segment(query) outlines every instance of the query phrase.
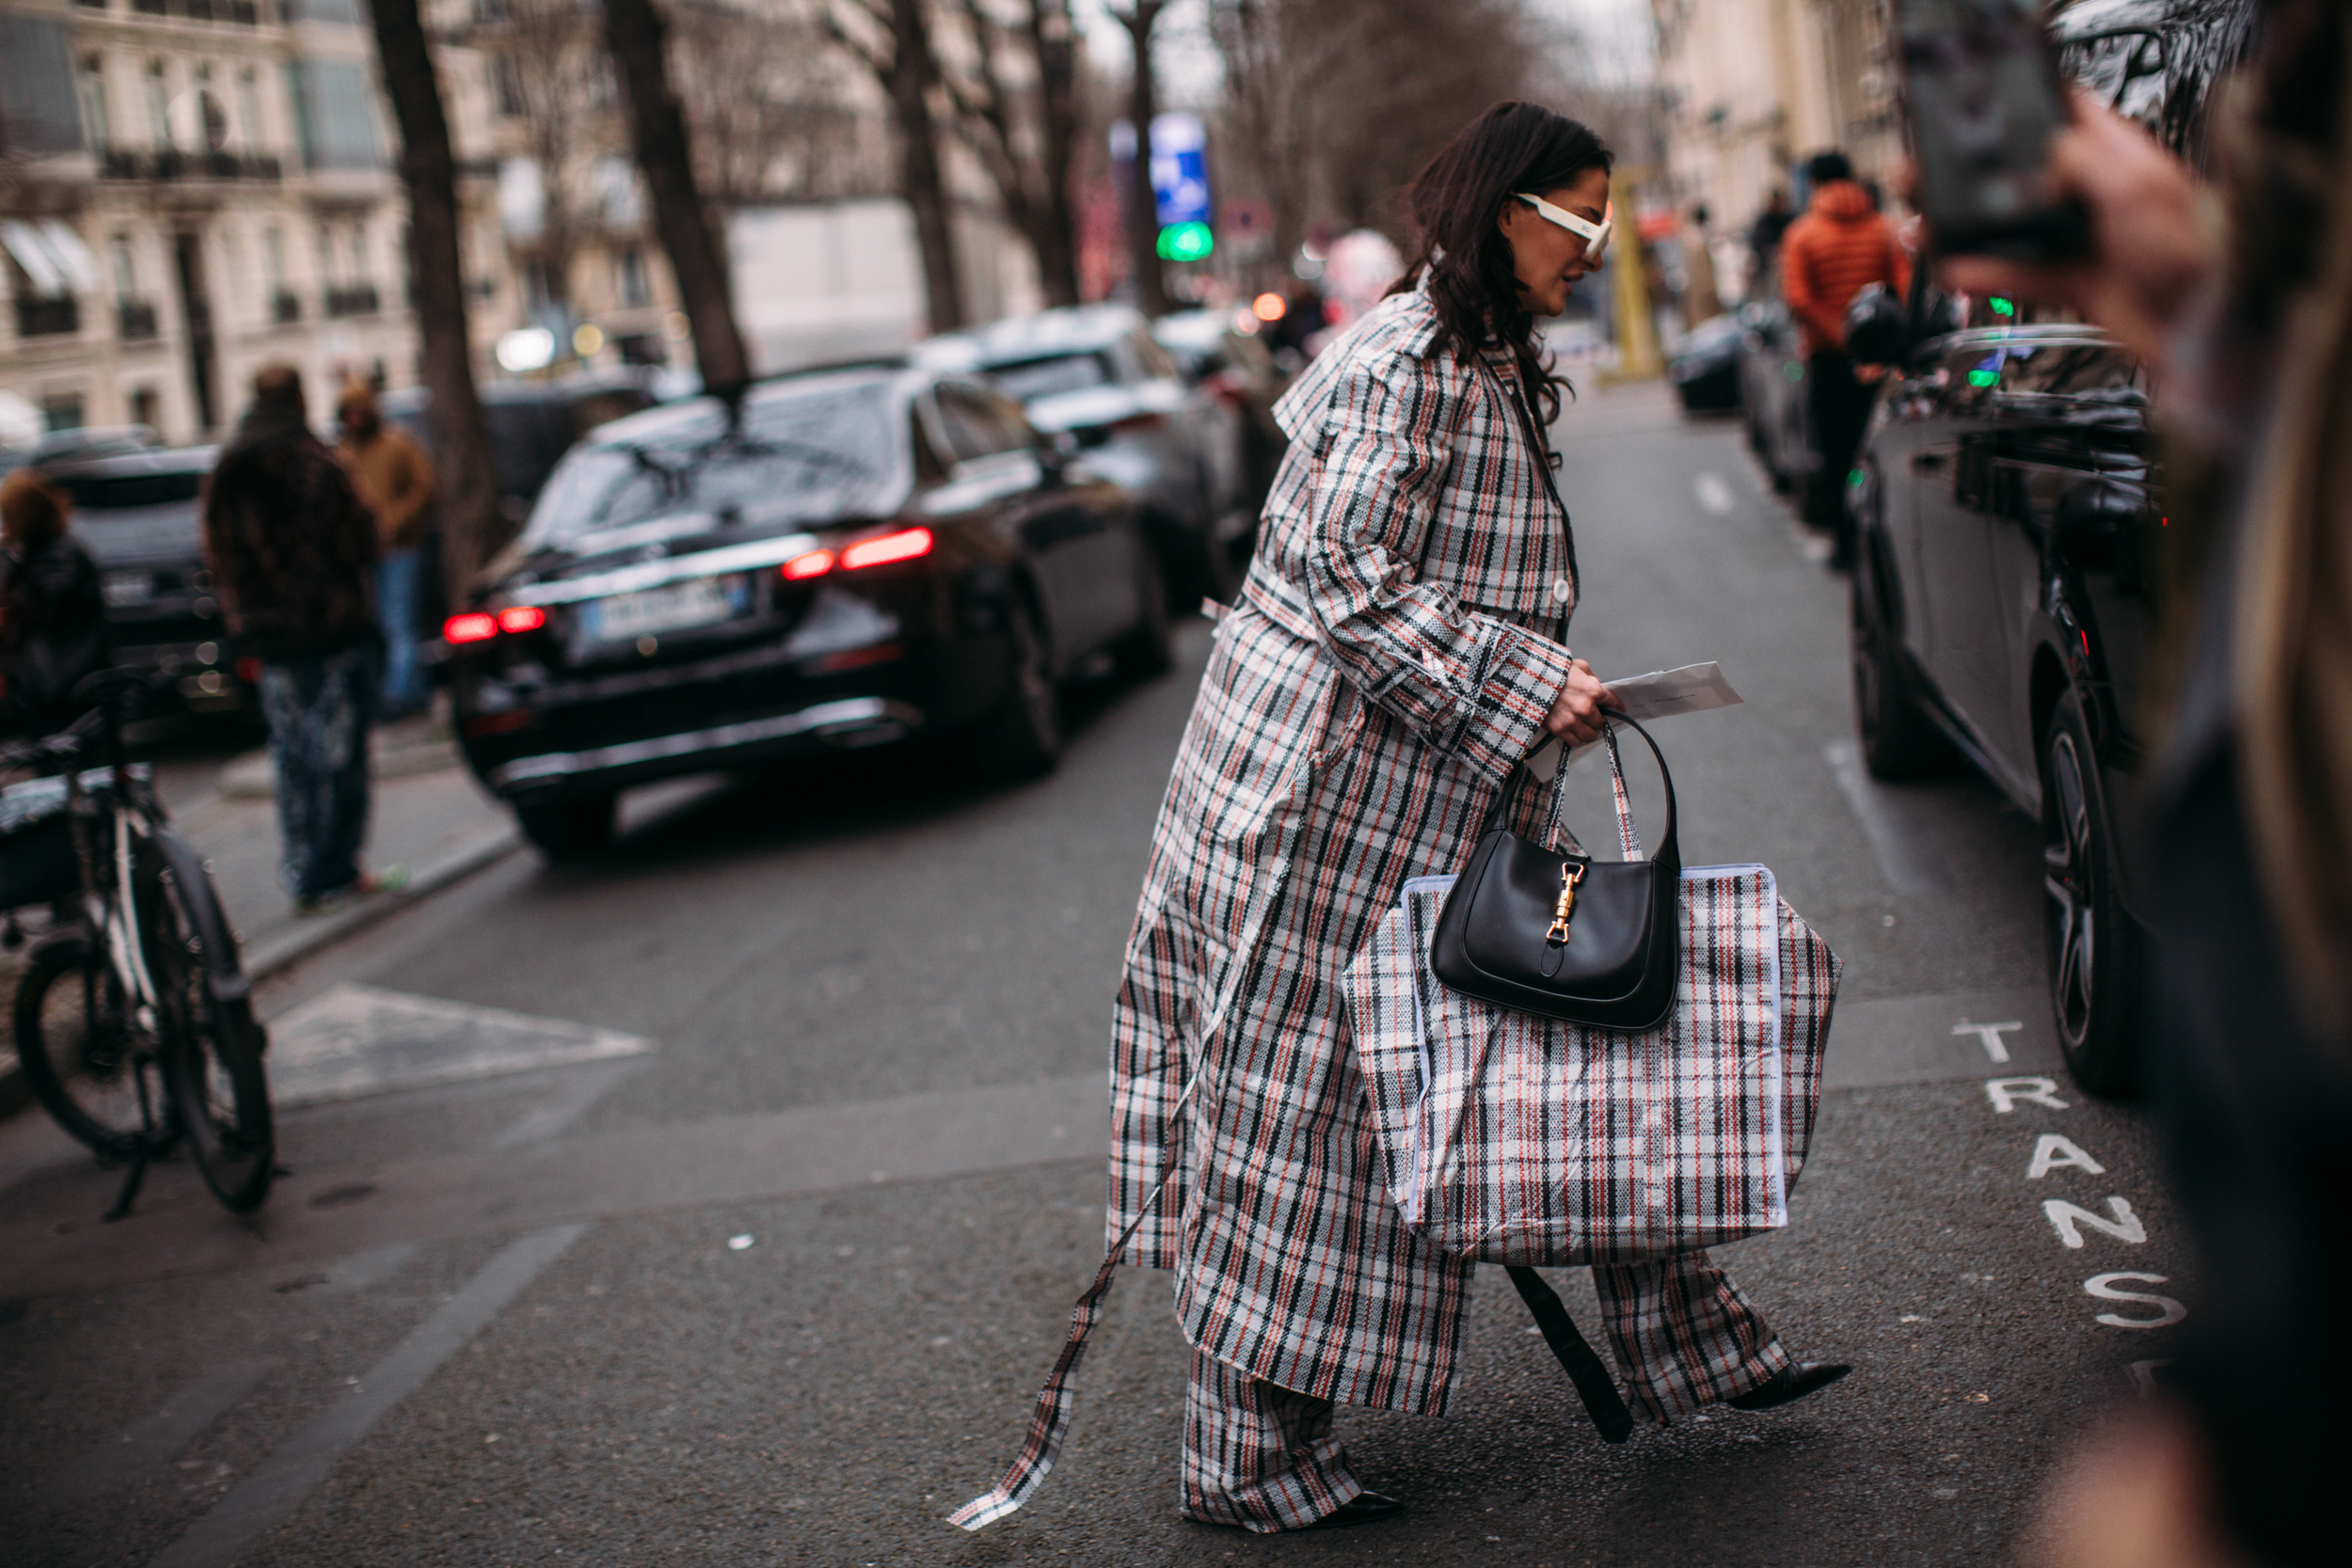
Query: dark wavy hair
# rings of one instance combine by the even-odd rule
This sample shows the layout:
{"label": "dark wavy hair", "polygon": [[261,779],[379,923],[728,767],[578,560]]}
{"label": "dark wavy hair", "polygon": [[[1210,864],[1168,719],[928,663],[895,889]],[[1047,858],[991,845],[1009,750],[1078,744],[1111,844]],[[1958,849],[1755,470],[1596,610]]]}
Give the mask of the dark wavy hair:
{"label": "dark wavy hair", "polygon": [[1534,345],[1534,317],[1520,305],[1510,246],[1498,225],[1514,191],[1548,192],[1594,168],[1611,169],[1614,156],[1593,129],[1532,103],[1512,101],[1496,103],[1455,135],[1417,176],[1406,195],[1406,210],[1420,231],[1421,252],[1391,293],[1406,292],[1426,268],[1429,293],[1441,325],[1435,348],[1469,356],[1498,341],[1512,349],[1530,412],[1545,429],[1559,412],[1563,381]]}

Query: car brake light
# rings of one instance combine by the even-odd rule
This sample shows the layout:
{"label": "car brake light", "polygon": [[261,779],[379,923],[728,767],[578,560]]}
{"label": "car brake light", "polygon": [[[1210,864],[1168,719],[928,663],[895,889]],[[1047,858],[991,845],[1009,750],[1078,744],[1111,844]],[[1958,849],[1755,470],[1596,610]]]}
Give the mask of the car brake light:
{"label": "car brake light", "polygon": [[547,615],[543,609],[530,606],[505,608],[497,613],[497,622],[500,631],[511,634],[519,634],[538,630],[546,625]]}
{"label": "car brake light", "polygon": [[912,560],[930,553],[935,542],[929,528],[917,527],[862,541],[844,549],[840,557],[841,566],[850,570]]}
{"label": "car brake light", "polygon": [[448,618],[444,626],[444,640],[453,645],[489,640],[498,634],[499,626],[496,618],[485,612],[465,612]]}
{"label": "car brake light", "polygon": [[791,581],[803,580],[823,575],[832,569],[836,562],[833,551],[825,549],[818,549],[795,557],[784,562],[780,570],[783,578]]}

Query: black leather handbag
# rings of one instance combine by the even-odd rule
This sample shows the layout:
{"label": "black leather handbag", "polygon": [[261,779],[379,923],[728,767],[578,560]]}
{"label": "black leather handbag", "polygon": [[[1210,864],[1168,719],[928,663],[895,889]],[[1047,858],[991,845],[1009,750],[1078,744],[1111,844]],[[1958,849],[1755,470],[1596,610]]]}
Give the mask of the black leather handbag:
{"label": "black leather handbag", "polygon": [[[1447,987],[1497,1006],[1577,1024],[1635,1032],[1654,1027],[1666,1017],[1675,997],[1679,959],[1677,884],[1681,871],[1674,788],[1661,753],[1643,725],[1614,714],[1603,725],[1627,860],[1606,863],[1554,850],[1567,764],[1564,754],[1554,781],[1544,843],[1519,838],[1507,826],[1527,770],[1517,768],[1486,820],[1468,864],[1446,897],[1432,942],[1431,969]],[[1642,736],[1657,761],[1665,784],[1666,828],[1655,858],[1639,859],[1613,729],[1622,723]]]}

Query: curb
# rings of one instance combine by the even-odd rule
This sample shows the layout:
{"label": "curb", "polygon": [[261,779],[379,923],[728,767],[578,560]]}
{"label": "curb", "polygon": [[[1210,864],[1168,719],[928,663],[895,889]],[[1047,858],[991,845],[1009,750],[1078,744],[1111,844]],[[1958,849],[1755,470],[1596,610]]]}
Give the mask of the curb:
{"label": "curb", "polygon": [[[499,862],[523,846],[519,833],[511,825],[501,827],[418,869],[401,891],[371,898],[325,917],[303,923],[273,939],[244,948],[244,970],[248,982],[257,985],[346,937],[414,906],[427,897]],[[0,1120],[9,1119],[34,1102],[11,1051],[9,1063],[0,1070]]]}
{"label": "curb", "polygon": [[523,841],[515,827],[505,824],[436,861],[420,865],[401,890],[363,900],[328,915],[307,920],[278,936],[244,947],[244,971],[249,982],[258,984],[351,934],[379,922],[519,849]]}

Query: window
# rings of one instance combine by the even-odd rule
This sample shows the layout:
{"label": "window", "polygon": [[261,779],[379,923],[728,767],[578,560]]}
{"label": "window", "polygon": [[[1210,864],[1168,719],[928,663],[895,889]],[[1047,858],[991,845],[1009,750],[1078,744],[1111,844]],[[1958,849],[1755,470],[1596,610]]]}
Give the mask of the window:
{"label": "window", "polygon": [[512,55],[497,55],[491,60],[491,80],[497,114],[501,118],[518,119],[527,117],[527,101],[519,64]]}
{"label": "window", "polygon": [[130,397],[131,420],[133,423],[153,427],[158,424],[160,413],[160,397],[157,388],[151,386],[143,386],[133,388]]}
{"label": "window", "polygon": [[118,233],[111,239],[109,247],[118,298],[123,302],[137,298],[136,275],[133,249],[128,234]]}
{"label": "window", "polygon": [[351,264],[349,276],[354,284],[365,284],[369,279],[371,272],[366,230],[363,225],[355,225],[350,234],[350,251]]}
{"label": "window", "polygon": [[286,63],[286,78],[303,159],[310,169],[377,169],[386,164],[375,119],[376,89],[367,66],[353,60],[302,58]]}
{"label": "window", "polygon": [[266,145],[261,100],[256,71],[248,66],[239,71],[237,81],[238,108],[242,144],[248,152],[260,152]]}
{"label": "window", "polygon": [[80,105],[86,136],[93,150],[103,151],[112,141],[106,97],[103,59],[94,55],[82,59],[78,79]]}
{"label": "window", "polygon": [[146,81],[151,137],[154,148],[169,151],[175,145],[169,112],[169,97],[166,64],[161,60],[153,60],[149,63]]}
{"label": "window", "polygon": [[262,239],[263,277],[266,289],[274,295],[285,292],[284,248],[281,231],[275,227],[264,230]]}
{"label": "window", "polygon": [[642,308],[651,304],[651,295],[643,249],[635,245],[628,245],[620,249],[615,258],[616,293],[620,306],[625,309]]}
{"label": "window", "polygon": [[974,388],[942,385],[937,393],[937,404],[952,461],[964,461],[1029,448],[1031,441],[1028,426],[1017,410],[1007,402]]}
{"label": "window", "polygon": [[316,232],[316,245],[319,287],[324,291],[334,287],[337,273],[333,237],[329,230],[323,226]]}
{"label": "window", "polygon": [[84,394],[78,391],[43,394],[42,412],[46,429],[53,433],[82,428],[86,421]]}

